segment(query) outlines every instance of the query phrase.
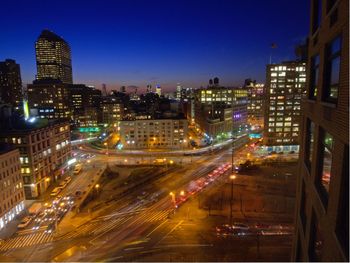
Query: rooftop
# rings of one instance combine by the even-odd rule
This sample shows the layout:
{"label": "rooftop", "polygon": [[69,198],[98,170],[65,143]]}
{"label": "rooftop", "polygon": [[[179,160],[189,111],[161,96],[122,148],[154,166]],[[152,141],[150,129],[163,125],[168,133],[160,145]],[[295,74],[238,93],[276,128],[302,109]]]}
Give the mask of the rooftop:
{"label": "rooftop", "polygon": [[53,32],[47,29],[44,29],[41,33],[39,37],[38,36],[38,40],[41,39],[45,39],[50,41],[54,41],[65,42],[66,44],[66,41],[61,37],[57,35]]}
{"label": "rooftop", "polygon": [[22,119],[24,118],[13,117],[6,120],[2,121],[0,129],[0,134],[6,134],[16,132],[20,132],[36,130],[42,128],[65,122],[65,120],[52,120],[37,118],[33,118],[33,117],[27,120]]}
{"label": "rooftop", "polygon": [[13,145],[1,142],[0,143],[0,155],[1,155],[16,149]]}

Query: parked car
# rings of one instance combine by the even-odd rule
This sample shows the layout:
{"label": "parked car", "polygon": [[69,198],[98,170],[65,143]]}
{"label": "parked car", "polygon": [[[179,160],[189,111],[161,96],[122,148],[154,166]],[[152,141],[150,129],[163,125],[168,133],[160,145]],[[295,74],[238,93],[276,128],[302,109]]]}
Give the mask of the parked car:
{"label": "parked car", "polygon": [[17,227],[20,229],[22,229],[28,226],[30,223],[32,219],[31,217],[27,216],[23,218],[20,223]]}

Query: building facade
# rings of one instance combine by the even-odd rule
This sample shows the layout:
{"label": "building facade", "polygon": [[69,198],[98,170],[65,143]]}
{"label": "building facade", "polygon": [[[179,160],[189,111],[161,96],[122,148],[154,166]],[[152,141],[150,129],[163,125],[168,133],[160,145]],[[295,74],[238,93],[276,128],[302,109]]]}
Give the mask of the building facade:
{"label": "building facade", "polygon": [[24,209],[24,197],[23,184],[21,174],[20,162],[19,161],[20,155],[18,150],[8,144],[2,144],[1,142],[0,147],[0,212],[0,231],[17,215]]}
{"label": "building facade", "polygon": [[153,149],[160,148],[179,149],[186,148],[188,141],[187,139],[188,123],[186,119],[138,119],[130,121],[120,121],[120,132],[121,140],[125,149],[139,149],[146,148]]}
{"label": "building facade", "polygon": [[264,84],[258,83],[257,84],[255,80],[247,79],[244,86],[247,90],[248,98],[247,113],[248,121],[250,125],[254,125],[263,126],[264,122],[264,110],[263,106],[264,98]]}
{"label": "building facade", "polygon": [[113,127],[117,127],[118,122],[122,120],[124,111],[124,107],[122,101],[117,98],[111,96],[109,97],[104,97],[102,100],[100,105],[101,109],[102,119],[101,117],[101,122],[108,125]]}
{"label": "building facade", "polygon": [[95,89],[94,87],[88,86],[81,84],[74,84],[69,86],[69,92],[70,110],[72,117],[72,119],[75,124],[80,127],[93,126],[97,126],[99,120],[100,106],[102,93],[101,90]]}
{"label": "building facade", "polygon": [[299,160],[299,175],[297,185],[295,224],[296,228],[294,237],[292,261],[327,261],[337,262],[342,261],[349,262],[349,4],[349,0],[323,1],[311,1],[311,17],[308,52],[308,65],[307,96],[302,102],[303,114],[302,118],[301,147]]}
{"label": "building facade", "polygon": [[41,118],[54,119],[64,119],[71,118],[72,114],[71,110],[70,91],[70,85],[53,80],[42,80],[38,81],[34,81],[33,84],[27,84],[28,104],[32,115],[37,116]]}
{"label": "building facade", "polygon": [[236,134],[243,133],[247,123],[248,114],[247,111],[248,96],[247,89],[243,88],[229,87],[230,88],[219,86],[217,81],[216,84],[211,84],[205,89],[200,89],[196,90],[196,93],[194,105],[195,124],[206,134],[213,139],[228,136],[228,137],[232,136],[232,132]]}
{"label": "building facade", "polygon": [[0,101],[13,105],[11,106],[16,110],[21,110],[23,103],[23,96],[22,83],[20,71],[20,65],[16,63],[16,61],[11,59],[7,59],[4,61],[0,62]]}
{"label": "building facade", "polygon": [[306,63],[302,61],[289,61],[278,64],[273,64],[267,65],[267,72],[266,79],[265,94],[264,125],[264,144],[269,152],[283,152],[298,151],[299,149],[300,116],[301,112],[301,98],[305,95],[306,75]]}
{"label": "building facade", "polygon": [[68,121],[38,119],[32,122],[25,122],[21,121],[13,123],[8,126],[1,127],[0,132],[0,141],[11,144],[19,150],[20,157],[19,158],[21,166],[20,172],[23,179],[25,198],[30,199],[38,198],[43,193],[44,193],[51,183],[60,177],[67,163],[71,156],[70,129]]}
{"label": "building facade", "polygon": [[73,84],[72,75],[71,50],[68,44],[64,39],[52,32],[48,30],[43,30],[37,40],[35,44],[36,58],[37,69],[37,73],[36,80],[48,79],[52,79],[59,80],[64,83]]}

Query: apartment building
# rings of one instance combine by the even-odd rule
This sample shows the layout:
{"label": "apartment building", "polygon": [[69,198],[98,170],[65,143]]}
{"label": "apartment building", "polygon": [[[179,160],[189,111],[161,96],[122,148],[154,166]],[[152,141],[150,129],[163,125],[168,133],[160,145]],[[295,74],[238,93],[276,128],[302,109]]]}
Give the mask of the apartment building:
{"label": "apartment building", "polygon": [[123,145],[125,149],[159,148],[180,149],[187,147],[188,142],[187,137],[188,127],[188,123],[187,119],[182,119],[137,119],[129,121],[120,121],[120,134]]}
{"label": "apartment building", "polygon": [[59,178],[64,171],[66,165],[71,156],[70,129],[68,121],[58,120],[36,119],[31,118],[27,121],[14,121],[9,125],[0,126],[0,141],[11,144],[19,150],[20,157],[19,158],[21,167],[20,172],[23,180],[25,197],[27,199],[33,199],[37,198],[44,193],[51,183]]}
{"label": "apartment building", "polygon": [[24,197],[23,184],[21,174],[21,169],[19,160],[20,156],[18,149],[8,144],[0,143],[0,230],[4,228],[10,221],[24,209]]}

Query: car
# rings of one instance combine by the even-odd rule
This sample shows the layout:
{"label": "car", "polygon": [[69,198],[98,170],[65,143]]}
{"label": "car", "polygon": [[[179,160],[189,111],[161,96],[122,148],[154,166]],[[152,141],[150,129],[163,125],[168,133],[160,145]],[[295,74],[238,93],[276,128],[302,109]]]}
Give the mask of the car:
{"label": "car", "polygon": [[57,195],[56,197],[52,202],[52,206],[54,207],[55,206],[61,201],[62,197],[61,195]]}
{"label": "car", "polygon": [[69,175],[68,177],[63,180],[66,182],[67,185],[72,179]]}
{"label": "car", "polygon": [[56,196],[61,192],[62,188],[61,187],[58,187],[54,188],[50,195],[51,196]]}
{"label": "car", "polygon": [[243,224],[236,223],[232,225],[227,224],[220,226],[216,227],[216,232],[218,236],[231,236],[229,235],[245,236],[253,233],[249,231],[249,227]]}
{"label": "car", "polygon": [[41,225],[41,221],[35,221],[34,223],[34,227],[33,225],[32,230],[38,230],[39,229]]}
{"label": "car", "polygon": [[75,192],[76,197],[77,196],[80,196],[82,193],[82,191],[79,191],[79,190]]}
{"label": "car", "polygon": [[23,218],[20,223],[17,227],[20,229],[22,229],[28,226],[30,223],[32,219],[32,217],[27,216]]}
{"label": "car", "polygon": [[42,222],[44,217],[45,217],[45,212],[40,212],[36,217],[34,220],[35,224],[36,223]]}
{"label": "car", "polygon": [[80,173],[82,169],[82,166],[80,165],[76,165],[74,169],[73,174],[76,175]]}
{"label": "car", "polygon": [[56,228],[56,222],[51,222],[47,227],[47,228],[44,232],[48,234],[52,233]]}
{"label": "car", "polygon": [[249,226],[246,225],[241,223],[233,223],[232,228],[236,229],[240,229],[249,230]]}

